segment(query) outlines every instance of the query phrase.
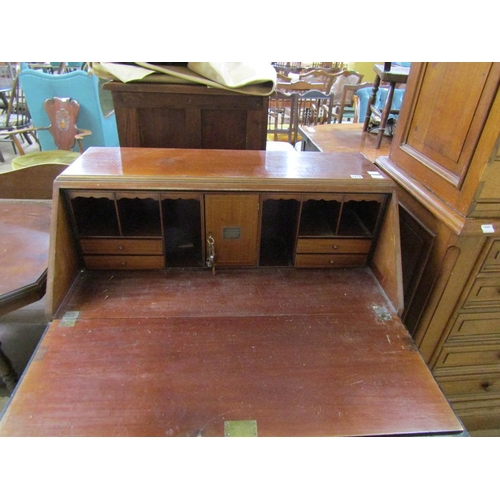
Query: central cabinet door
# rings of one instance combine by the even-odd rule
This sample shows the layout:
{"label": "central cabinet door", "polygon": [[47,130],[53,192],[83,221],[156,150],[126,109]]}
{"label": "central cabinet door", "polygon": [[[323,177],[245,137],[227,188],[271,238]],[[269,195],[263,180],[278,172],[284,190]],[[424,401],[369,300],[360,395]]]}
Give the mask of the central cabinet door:
{"label": "central cabinet door", "polygon": [[205,217],[206,239],[212,236],[214,241],[217,265],[235,265],[252,266],[257,265],[257,252],[259,209],[259,194],[206,194],[205,199]]}

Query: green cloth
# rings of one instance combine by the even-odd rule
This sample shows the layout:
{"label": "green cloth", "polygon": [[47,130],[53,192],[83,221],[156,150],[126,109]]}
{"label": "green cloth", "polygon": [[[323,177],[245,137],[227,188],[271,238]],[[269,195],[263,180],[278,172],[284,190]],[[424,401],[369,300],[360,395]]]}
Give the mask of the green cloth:
{"label": "green cloth", "polygon": [[43,151],[31,153],[14,158],[12,162],[12,169],[18,169],[25,168],[39,165],[56,164],[69,165],[80,156],[79,152],[60,150],[55,150],[51,151]]}

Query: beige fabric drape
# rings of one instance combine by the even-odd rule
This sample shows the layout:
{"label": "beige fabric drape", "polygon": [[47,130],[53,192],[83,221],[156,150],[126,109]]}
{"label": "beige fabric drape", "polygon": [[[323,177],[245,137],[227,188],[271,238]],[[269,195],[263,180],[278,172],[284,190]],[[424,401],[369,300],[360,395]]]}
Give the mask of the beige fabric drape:
{"label": "beige fabric drape", "polygon": [[90,64],[91,71],[101,78],[120,81],[125,83],[132,82],[174,83],[181,84],[199,84],[245,94],[264,96],[271,94],[276,86],[276,71],[270,63],[255,63],[241,62],[237,63],[223,62],[191,62],[184,65],[163,64],[142,62],[128,63],[95,62]]}

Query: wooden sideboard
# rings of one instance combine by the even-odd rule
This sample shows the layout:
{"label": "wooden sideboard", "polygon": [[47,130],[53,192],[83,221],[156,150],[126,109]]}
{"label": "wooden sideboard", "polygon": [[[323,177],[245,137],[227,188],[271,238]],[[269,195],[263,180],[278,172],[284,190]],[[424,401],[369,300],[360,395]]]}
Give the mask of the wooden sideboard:
{"label": "wooden sideboard", "polygon": [[413,63],[398,124],[389,155],[378,158],[376,163],[396,181],[400,209],[402,257],[405,304],[403,319],[445,393],[470,431],[497,432],[500,428],[500,278],[499,270],[500,225],[500,63]]}
{"label": "wooden sideboard", "polygon": [[268,97],[249,95],[193,84],[132,83],[107,82],[103,88],[111,91],[115,110],[120,146],[125,147],[133,147],[223,149],[231,149],[266,150]]}
{"label": "wooden sideboard", "polygon": [[83,435],[234,436],[245,426],[247,435],[290,436],[460,434],[463,429],[398,316],[402,291],[395,183],[359,154],[344,154],[126,148],[90,148],[55,180],[48,280],[47,306],[52,322],[0,422],[0,435]]}

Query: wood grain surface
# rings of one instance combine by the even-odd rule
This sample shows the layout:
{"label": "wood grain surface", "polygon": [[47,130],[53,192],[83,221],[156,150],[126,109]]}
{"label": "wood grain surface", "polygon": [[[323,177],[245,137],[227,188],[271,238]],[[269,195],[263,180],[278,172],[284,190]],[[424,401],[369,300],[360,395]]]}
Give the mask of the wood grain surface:
{"label": "wood grain surface", "polygon": [[74,327],[61,318],[52,322],[0,423],[0,436],[224,436],[224,421],[257,420],[258,436],[338,436],[437,433],[461,432],[461,426],[396,315],[383,321],[373,306],[390,307],[369,269],[350,270],[236,269],[218,271],[214,277],[209,270],[146,272],[86,272],[76,281],[62,310],[79,312]]}

